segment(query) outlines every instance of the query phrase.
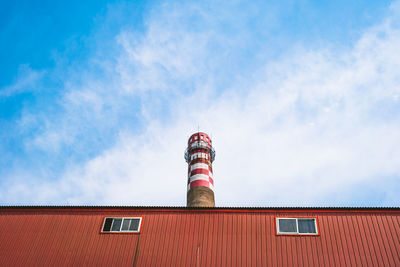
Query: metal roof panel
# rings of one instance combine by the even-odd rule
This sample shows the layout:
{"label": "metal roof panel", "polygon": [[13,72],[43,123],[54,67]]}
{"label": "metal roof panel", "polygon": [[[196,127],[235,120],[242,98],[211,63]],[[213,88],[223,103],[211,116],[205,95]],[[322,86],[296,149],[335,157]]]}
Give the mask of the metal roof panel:
{"label": "metal roof panel", "polygon": [[[57,265],[61,266],[74,265],[100,266],[104,265],[169,266],[261,266],[271,265],[294,266],[320,266],[359,265],[374,266],[381,265],[400,266],[400,213],[398,208],[225,208],[197,209],[181,207],[71,206],[14,206],[6,207],[2,206],[0,212],[0,265]],[[294,236],[276,235],[275,217],[314,217],[318,220],[319,235],[309,236]],[[141,234],[101,234],[100,230],[105,216],[143,216]]]}

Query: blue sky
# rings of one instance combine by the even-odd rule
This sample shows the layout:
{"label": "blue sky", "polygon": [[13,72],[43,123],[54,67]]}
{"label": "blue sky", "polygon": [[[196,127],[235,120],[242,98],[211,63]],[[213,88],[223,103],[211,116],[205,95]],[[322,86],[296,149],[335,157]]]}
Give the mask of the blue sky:
{"label": "blue sky", "polygon": [[25,204],[186,205],[186,164],[183,157],[187,137],[199,128],[212,135],[217,156],[214,166],[216,204],[223,206],[398,206],[400,186],[400,52],[400,1],[84,1],[11,1],[2,2],[0,8],[0,205]]}

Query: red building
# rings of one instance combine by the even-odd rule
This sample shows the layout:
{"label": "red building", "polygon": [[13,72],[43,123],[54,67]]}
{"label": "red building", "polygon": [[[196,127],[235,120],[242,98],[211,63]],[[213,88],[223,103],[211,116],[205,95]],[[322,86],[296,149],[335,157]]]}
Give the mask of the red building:
{"label": "red building", "polygon": [[[400,209],[396,208],[203,208],[169,207],[18,207],[0,207],[0,266],[7,266],[133,266],[378,266],[400,266]],[[280,218],[290,218],[298,220],[284,221],[282,232],[279,231]],[[112,227],[105,224],[107,219],[112,220]],[[290,222],[295,222],[295,228],[290,229]],[[315,228],[311,224],[315,219]]]}
{"label": "red building", "polygon": [[196,133],[189,138],[185,158],[188,163],[187,198],[187,207],[134,207],[14,206],[0,206],[0,266],[6,266],[400,266],[400,208],[215,208],[214,191],[214,179],[212,165],[215,155],[210,137],[203,133]]}

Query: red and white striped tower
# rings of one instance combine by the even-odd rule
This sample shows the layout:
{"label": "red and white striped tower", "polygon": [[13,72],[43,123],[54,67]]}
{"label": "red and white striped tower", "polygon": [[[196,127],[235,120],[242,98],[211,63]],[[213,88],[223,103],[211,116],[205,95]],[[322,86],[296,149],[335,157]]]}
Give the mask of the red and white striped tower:
{"label": "red and white striped tower", "polygon": [[185,152],[185,158],[188,165],[188,176],[187,207],[215,207],[214,188],[214,183],[212,169],[212,163],[215,158],[215,152],[212,146],[212,142],[209,136],[201,131],[191,136],[188,141],[188,147]]}

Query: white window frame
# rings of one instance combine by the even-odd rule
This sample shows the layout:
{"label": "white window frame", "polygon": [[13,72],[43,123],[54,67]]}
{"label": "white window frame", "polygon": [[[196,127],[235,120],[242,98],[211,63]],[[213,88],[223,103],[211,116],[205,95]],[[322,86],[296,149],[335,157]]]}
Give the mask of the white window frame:
{"label": "white window frame", "polygon": [[[109,216],[111,217],[104,217],[104,218],[101,230],[102,233],[140,233],[142,220],[142,217],[115,217]],[[139,219],[139,223],[138,230],[136,231],[130,230],[121,230],[123,223],[124,219]],[[115,220],[114,219],[122,219],[121,225],[119,231],[112,231],[112,228]],[[110,229],[110,231],[103,231],[105,222],[109,218],[113,219],[112,223]],[[129,229],[130,225],[129,223],[128,229]]]}
{"label": "white window frame", "polygon": [[[313,217],[276,217],[276,226],[277,234],[280,235],[318,235],[319,233],[318,225],[317,222],[317,218]],[[314,224],[316,231],[315,233],[299,233],[298,220],[300,219],[312,219],[314,220]],[[279,228],[279,219],[295,219],[296,221],[296,232],[281,232]]]}

